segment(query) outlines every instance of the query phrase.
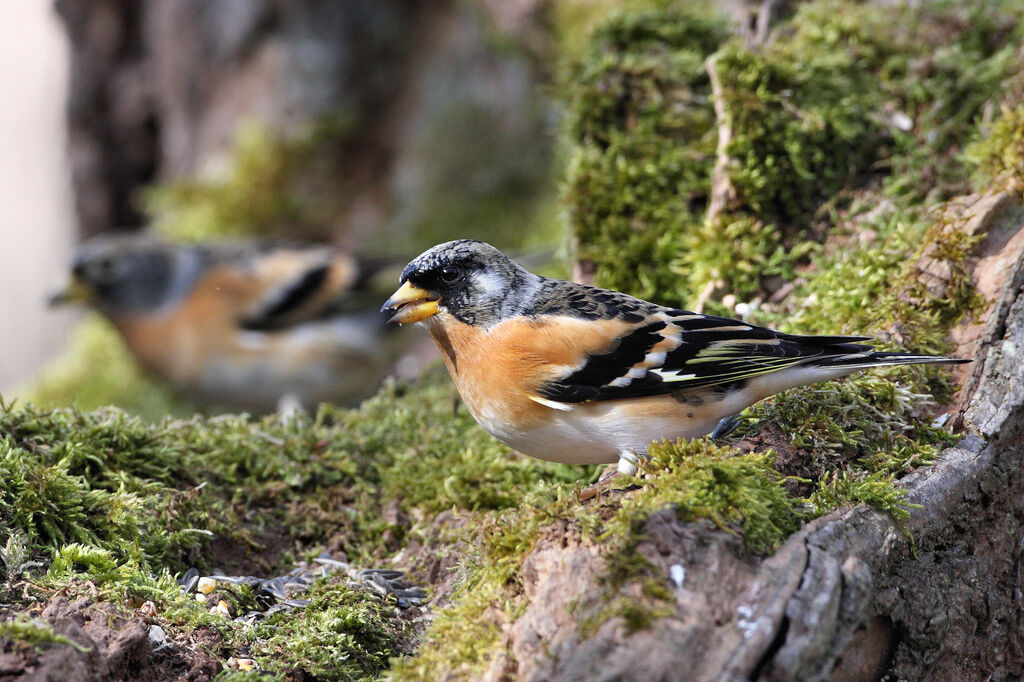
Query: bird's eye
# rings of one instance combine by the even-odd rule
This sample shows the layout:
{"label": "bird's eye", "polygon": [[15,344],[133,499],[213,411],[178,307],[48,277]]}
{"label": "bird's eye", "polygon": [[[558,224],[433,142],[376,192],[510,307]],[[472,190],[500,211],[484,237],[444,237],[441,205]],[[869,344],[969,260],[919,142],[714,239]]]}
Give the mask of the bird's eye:
{"label": "bird's eye", "polygon": [[110,278],[113,274],[115,269],[115,264],[113,260],[109,258],[102,258],[92,263],[90,267],[91,273],[94,278],[98,280],[102,280]]}
{"label": "bird's eye", "polygon": [[446,266],[440,270],[440,277],[444,282],[449,283],[454,282],[460,278],[461,274],[460,270],[454,266]]}

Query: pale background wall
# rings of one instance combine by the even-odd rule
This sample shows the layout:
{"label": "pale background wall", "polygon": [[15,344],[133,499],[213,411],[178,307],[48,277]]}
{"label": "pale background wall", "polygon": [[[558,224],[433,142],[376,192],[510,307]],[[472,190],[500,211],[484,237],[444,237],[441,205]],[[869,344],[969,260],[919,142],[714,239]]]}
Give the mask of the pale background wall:
{"label": "pale background wall", "polygon": [[4,95],[0,105],[0,390],[7,390],[30,379],[44,361],[53,355],[62,344],[75,313],[49,311],[45,306],[46,294],[60,282],[75,233],[65,152],[65,126],[64,107],[68,67],[67,42],[50,0],[8,0],[0,3],[0,92]]}

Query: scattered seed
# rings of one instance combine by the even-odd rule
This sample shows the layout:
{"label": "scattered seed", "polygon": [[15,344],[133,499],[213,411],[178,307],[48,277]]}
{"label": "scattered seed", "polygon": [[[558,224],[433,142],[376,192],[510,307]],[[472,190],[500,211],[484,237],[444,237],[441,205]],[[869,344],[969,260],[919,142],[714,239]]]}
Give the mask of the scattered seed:
{"label": "scattered seed", "polygon": [[229,657],[227,663],[228,667],[244,671],[246,671],[258,669],[258,664],[253,658],[241,658]]}

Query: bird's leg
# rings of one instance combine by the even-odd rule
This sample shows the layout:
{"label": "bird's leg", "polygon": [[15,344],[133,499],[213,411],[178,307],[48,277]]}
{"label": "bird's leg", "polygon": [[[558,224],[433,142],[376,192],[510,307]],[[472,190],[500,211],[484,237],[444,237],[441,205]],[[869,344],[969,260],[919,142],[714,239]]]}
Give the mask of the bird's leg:
{"label": "bird's leg", "polygon": [[637,472],[638,468],[639,454],[632,450],[622,450],[619,454],[619,458],[617,466],[617,473],[628,476],[632,476]]}
{"label": "bird's leg", "polygon": [[302,401],[296,393],[288,392],[279,397],[277,405],[277,411],[282,419],[287,419],[293,417],[303,409]]}
{"label": "bird's leg", "polygon": [[594,484],[580,491],[579,496],[580,501],[584,502],[595,497],[610,488],[615,477],[620,475],[631,476],[636,474],[640,457],[646,457],[645,453],[632,450],[622,450],[619,455],[619,459],[615,468],[608,467],[600,479]]}
{"label": "bird's leg", "polygon": [[716,427],[709,437],[714,440],[726,437],[734,431],[742,422],[741,418],[737,413],[723,418],[719,421]]}

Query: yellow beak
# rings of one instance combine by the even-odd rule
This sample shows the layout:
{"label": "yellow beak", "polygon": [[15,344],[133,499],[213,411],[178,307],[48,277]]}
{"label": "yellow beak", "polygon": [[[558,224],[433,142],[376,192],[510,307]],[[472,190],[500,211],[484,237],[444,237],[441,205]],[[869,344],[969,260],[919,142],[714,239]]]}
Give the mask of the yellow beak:
{"label": "yellow beak", "polygon": [[386,301],[381,310],[384,311],[393,310],[397,311],[390,317],[389,322],[408,323],[414,323],[431,317],[439,312],[439,297],[432,293],[412,285],[407,281]]}
{"label": "yellow beak", "polygon": [[95,293],[90,286],[78,278],[73,278],[65,287],[63,290],[51,294],[48,300],[49,305],[53,306],[76,303],[89,304],[94,300]]}

